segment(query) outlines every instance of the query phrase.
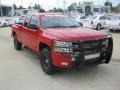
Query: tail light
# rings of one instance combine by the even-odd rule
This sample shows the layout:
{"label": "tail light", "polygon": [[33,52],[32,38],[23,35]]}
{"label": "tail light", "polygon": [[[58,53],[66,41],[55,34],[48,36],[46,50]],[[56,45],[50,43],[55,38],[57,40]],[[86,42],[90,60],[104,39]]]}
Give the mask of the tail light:
{"label": "tail light", "polygon": [[93,21],[91,21],[91,24],[93,24]]}

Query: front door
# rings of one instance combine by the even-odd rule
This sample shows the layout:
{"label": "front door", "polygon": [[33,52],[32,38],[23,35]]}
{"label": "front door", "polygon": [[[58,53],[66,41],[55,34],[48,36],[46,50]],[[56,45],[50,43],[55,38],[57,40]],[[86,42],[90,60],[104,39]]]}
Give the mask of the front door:
{"label": "front door", "polygon": [[37,51],[37,48],[39,35],[38,29],[39,31],[38,24],[38,20],[39,20],[37,16],[32,16],[28,26],[26,27],[28,27],[27,38],[28,46],[35,51]]}
{"label": "front door", "polygon": [[21,30],[20,29],[21,33],[20,35],[22,43],[26,46],[28,46],[29,42],[28,41],[28,33],[27,35],[28,31],[28,27],[27,27],[29,24],[31,17],[32,16],[27,16],[24,22],[24,24]]}

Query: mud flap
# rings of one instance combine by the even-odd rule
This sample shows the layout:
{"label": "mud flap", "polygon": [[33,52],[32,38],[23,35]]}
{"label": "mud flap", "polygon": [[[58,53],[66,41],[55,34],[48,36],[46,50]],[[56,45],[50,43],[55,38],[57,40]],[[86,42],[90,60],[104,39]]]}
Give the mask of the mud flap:
{"label": "mud flap", "polygon": [[113,41],[112,37],[109,37],[108,40],[108,48],[105,60],[105,62],[107,65],[110,61],[112,56],[113,48]]}

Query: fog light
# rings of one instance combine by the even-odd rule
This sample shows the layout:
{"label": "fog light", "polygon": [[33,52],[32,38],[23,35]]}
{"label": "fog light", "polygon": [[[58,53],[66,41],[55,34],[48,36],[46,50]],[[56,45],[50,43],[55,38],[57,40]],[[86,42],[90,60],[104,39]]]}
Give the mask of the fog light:
{"label": "fog light", "polygon": [[67,66],[69,64],[66,62],[61,62],[61,65]]}
{"label": "fog light", "polygon": [[75,61],[75,58],[72,58],[72,61]]}

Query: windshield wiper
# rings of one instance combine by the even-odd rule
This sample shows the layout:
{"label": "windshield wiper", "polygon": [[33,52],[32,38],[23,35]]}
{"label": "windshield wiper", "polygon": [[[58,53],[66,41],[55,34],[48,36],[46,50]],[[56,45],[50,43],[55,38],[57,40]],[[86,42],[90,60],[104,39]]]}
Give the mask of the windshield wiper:
{"label": "windshield wiper", "polygon": [[50,27],[45,27],[48,28],[67,28],[64,26],[48,26]]}
{"label": "windshield wiper", "polygon": [[74,28],[79,27],[81,26],[76,25],[72,25],[70,26],[66,26],[69,27]]}

